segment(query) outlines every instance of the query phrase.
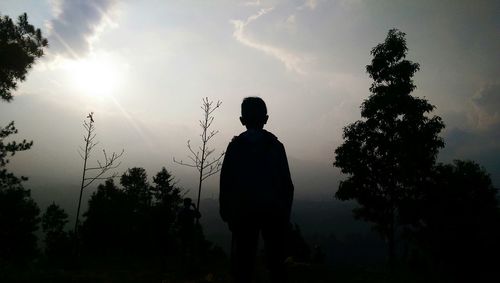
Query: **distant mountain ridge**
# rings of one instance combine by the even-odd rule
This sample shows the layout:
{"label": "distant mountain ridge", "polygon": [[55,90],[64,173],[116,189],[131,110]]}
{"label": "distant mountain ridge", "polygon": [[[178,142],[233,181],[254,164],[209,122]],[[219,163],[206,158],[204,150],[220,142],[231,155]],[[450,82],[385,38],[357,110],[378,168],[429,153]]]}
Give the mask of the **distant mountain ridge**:
{"label": "distant mountain ridge", "polygon": [[[352,214],[352,209],[356,205],[351,202],[343,202],[333,199],[322,201],[315,201],[296,199],[293,204],[291,222],[298,225],[311,250],[314,246],[320,246],[326,255],[328,263],[345,262],[356,262],[358,263],[383,261],[385,254],[385,246],[381,238],[371,230],[370,225],[365,222],[355,220]],[[218,199],[203,199],[200,206],[202,217],[200,221],[203,227],[206,238],[229,252],[231,240],[231,234],[227,226],[220,217]]]}

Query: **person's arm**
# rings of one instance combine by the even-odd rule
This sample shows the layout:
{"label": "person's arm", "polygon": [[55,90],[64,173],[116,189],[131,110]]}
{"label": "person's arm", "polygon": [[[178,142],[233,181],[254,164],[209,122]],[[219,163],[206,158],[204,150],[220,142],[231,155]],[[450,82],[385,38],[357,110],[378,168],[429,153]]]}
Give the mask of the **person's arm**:
{"label": "person's arm", "polygon": [[294,192],[294,188],[290,173],[289,166],[284,146],[280,143],[281,151],[282,174],[283,193],[284,195],[284,202],[286,211],[286,215],[289,220],[290,217]]}
{"label": "person's arm", "polygon": [[220,209],[220,214],[223,221],[228,222],[230,221],[232,203],[235,199],[232,199],[233,173],[233,163],[232,158],[234,145],[232,141],[228,146],[225,154],[221,170],[220,179],[219,203]]}

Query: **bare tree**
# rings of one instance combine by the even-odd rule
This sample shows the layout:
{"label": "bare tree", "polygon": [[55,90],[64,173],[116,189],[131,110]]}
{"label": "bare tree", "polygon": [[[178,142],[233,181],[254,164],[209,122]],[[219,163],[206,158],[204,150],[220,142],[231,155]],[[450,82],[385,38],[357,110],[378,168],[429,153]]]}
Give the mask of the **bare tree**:
{"label": "bare tree", "polygon": [[98,143],[95,139],[96,136],[94,123],[93,112],[92,112],[85,118],[89,119],[84,121],[83,125],[85,132],[83,139],[85,143],[85,147],[80,147],[78,152],[84,163],[81,182],[80,192],[74,230],[75,235],[76,237],[79,221],[79,217],[83,192],[83,190],[96,180],[103,180],[117,177],[119,175],[115,172],[109,174],[108,171],[117,168],[121,163],[120,161],[117,165],[117,160],[124,154],[124,149],[118,154],[114,152],[109,156],[103,148],[103,155],[104,159],[103,161],[97,160],[97,166],[93,167],[88,167],[88,163],[93,149]]}
{"label": "bare tree", "polygon": [[202,184],[204,180],[220,171],[222,164],[222,157],[224,156],[224,152],[217,155],[215,154],[215,149],[209,148],[209,141],[219,132],[210,129],[214,120],[214,116],[211,114],[221,106],[222,102],[218,100],[215,104],[206,97],[202,101],[203,118],[199,122],[202,131],[200,135],[201,139],[201,145],[195,150],[192,146],[190,140],[187,141],[187,145],[189,152],[188,158],[191,160],[189,162],[179,161],[174,158],[174,162],[181,165],[194,168],[199,172],[199,178],[197,204],[196,208],[199,213],[201,189],[202,189]]}

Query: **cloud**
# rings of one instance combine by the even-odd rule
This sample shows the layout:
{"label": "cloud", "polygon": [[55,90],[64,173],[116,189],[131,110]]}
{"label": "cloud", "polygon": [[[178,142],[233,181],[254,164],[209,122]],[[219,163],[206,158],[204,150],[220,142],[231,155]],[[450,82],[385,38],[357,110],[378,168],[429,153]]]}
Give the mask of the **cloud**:
{"label": "cloud", "polygon": [[317,0],[307,0],[300,6],[296,8],[299,10],[303,10],[301,9],[307,8],[311,10],[315,10],[318,4]]}
{"label": "cloud", "polygon": [[95,37],[103,24],[110,21],[108,15],[114,6],[117,0],[63,0],[51,2],[56,13],[55,18],[50,21],[48,25],[50,31],[49,38],[50,50],[55,53],[77,57],[85,56],[91,49],[91,39]]}
{"label": "cloud", "polygon": [[296,16],[295,14],[291,14],[286,20],[286,23],[292,25],[296,24]]}
{"label": "cloud", "polygon": [[482,86],[475,94],[472,98],[472,104],[473,110],[471,114],[471,118],[476,126],[481,129],[486,129],[500,123],[500,83],[491,83]]}
{"label": "cloud", "polygon": [[236,40],[245,45],[252,48],[256,49],[276,58],[284,64],[287,69],[296,72],[300,74],[305,74],[305,72],[300,66],[305,60],[301,57],[285,49],[274,46],[264,43],[258,41],[253,39],[246,35],[245,31],[248,25],[262,16],[265,15],[273,10],[273,8],[265,8],[267,9],[262,9],[256,14],[249,16],[245,21],[239,20],[233,20],[230,22],[234,25],[234,30],[233,35]]}
{"label": "cloud", "polygon": [[261,5],[261,1],[259,0],[255,0],[253,1],[249,1],[244,3],[243,5],[246,6],[259,6]]}
{"label": "cloud", "polygon": [[497,140],[500,140],[500,83],[495,82],[483,84],[473,96],[470,101],[471,108],[464,116],[465,118],[463,123],[457,122],[448,130],[444,134],[446,145],[442,151],[441,156],[446,162],[456,159],[471,159],[485,166],[496,186],[500,186],[500,145]]}

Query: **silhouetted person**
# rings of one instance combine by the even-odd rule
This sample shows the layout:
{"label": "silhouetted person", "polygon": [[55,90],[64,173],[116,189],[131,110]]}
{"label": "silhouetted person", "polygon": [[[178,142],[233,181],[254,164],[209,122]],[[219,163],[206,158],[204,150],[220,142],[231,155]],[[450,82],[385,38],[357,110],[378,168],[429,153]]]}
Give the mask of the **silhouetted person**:
{"label": "silhouetted person", "polygon": [[196,219],[202,217],[198,211],[193,203],[191,198],[185,198],[183,202],[183,206],[180,210],[178,214],[177,220],[178,224],[181,243],[182,252],[184,256],[189,257],[193,254],[194,242],[196,230]]}
{"label": "silhouetted person", "polygon": [[269,269],[272,282],[286,282],[285,263],[285,235],[288,228],[294,188],[291,179],[286,154],[283,144],[271,133],[262,128],[268,119],[266,104],[260,97],[247,97],[242,101],[240,121],[248,130],[233,138],[228,145],[222,167],[220,181],[220,213],[223,220],[228,223],[229,228],[232,232],[231,262],[233,279],[237,282],[251,282],[253,273],[258,244],[259,233],[262,233],[265,246],[267,265]]}

